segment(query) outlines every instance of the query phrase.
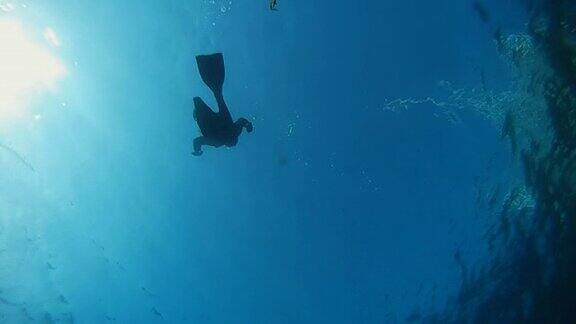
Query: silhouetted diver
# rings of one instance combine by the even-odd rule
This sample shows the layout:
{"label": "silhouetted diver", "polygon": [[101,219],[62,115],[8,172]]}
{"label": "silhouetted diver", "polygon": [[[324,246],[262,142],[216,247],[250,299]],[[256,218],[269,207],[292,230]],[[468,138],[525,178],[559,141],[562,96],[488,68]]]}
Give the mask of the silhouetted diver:
{"label": "silhouetted diver", "polygon": [[230,147],[237,144],[239,135],[244,127],[249,132],[253,132],[253,125],[246,118],[240,118],[234,123],[223,97],[222,88],[225,76],[225,70],[222,52],[210,55],[202,55],[196,56],[196,60],[200,75],[203,81],[213,92],[218,105],[218,112],[216,113],[199,97],[194,97],[194,118],[197,122],[203,136],[196,138],[193,143],[194,149],[193,155],[199,156],[203,153],[201,149],[202,145],[207,145],[215,147],[219,147],[223,145]]}

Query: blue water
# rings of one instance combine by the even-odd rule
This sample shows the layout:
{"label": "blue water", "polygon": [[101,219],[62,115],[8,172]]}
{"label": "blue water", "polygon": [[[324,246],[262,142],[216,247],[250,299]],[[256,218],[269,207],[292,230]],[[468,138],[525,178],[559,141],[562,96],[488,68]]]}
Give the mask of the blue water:
{"label": "blue water", "polygon": [[[0,17],[15,17],[32,31],[49,26],[57,32],[63,44],[55,52],[69,69],[57,92],[35,96],[31,107],[42,114],[41,122],[16,121],[2,132],[2,140],[20,153],[35,168],[32,172],[16,159],[4,155],[0,181],[0,264],[6,265],[0,278],[0,312],[6,322],[73,320],[79,323],[157,323],[401,323],[416,308],[441,310],[460,285],[460,271],[454,259],[454,252],[462,249],[470,261],[485,255],[482,237],[486,224],[476,205],[475,179],[492,163],[496,171],[510,168],[506,147],[493,124],[470,111],[461,113],[461,123],[453,124],[429,103],[398,113],[382,110],[386,99],[439,96],[438,81],[447,80],[463,87],[480,85],[482,70],[495,88],[504,81],[506,68],[499,57],[490,34],[466,1],[278,1],[279,12],[269,12],[267,1],[50,1],[31,2]],[[233,116],[250,118],[256,127],[253,134],[243,134],[236,148],[206,149],[202,157],[192,157],[192,139],[200,133],[192,117],[192,98],[199,95],[213,108],[216,102],[199,77],[193,56],[223,51],[226,64],[224,94]],[[491,3],[505,13],[513,3]]]}

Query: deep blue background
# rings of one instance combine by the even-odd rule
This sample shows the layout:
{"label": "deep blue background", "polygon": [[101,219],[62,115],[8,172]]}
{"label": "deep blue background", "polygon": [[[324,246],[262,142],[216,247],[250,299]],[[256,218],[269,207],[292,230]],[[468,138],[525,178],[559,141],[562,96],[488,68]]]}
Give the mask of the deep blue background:
{"label": "deep blue background", "polygon": [[[71,70],[58,95],[38,104],[43,113],[42,125],[5,134],[27,155],[37,171],[9,171],[22,177],[12,181],[0,206],[3,213],[15,213],[17,221],[3,219],[3,226],[23,237],[34,236],[29,243],[5,239],[25,260],[12,276],[21,286],[5,289],[4,296],[26,303],[33,314],[70,312],[79,323],[100,323],[113,318],[120,322],[157,322],[161,316],[168,322],[221,323],[321,323],[402,322],[415,307],[442,307],[459,286],[459,272],[452,254],[463,248],[471,259],[481,256],[482,221],[478,219],[474,178],[485,171],[490,158],[505,151],[494,125],[471,112],[461,112],[462,124],[451,124],[433,105],[418,105],[398,114],[382,109],[387,99],[446,95],[437,83],[445,79],[465,88],[480,85],[480,71],[485,71],[491,84],[499,84],[505,71],[493,45],[489,28],[476,17],[469,1],[279,1],[279,12],[269,12],[267,1],[48,1],[32,3],[13,14],[30,26],[52,26],[63,40],[59,54]],[[199,133],[192,117],[192,97],[200,95],[213,107],[215,102],[197,74],[194,55],[223,51],[226,62],[225,96],[234,116],[254,119],[255,133],[243,136],[235,149],[206,149],[203,157],[191,157],[191,141]],[[491,3],[504,13],[516,12],[512,3]],[[66,102],[68,109],[58,109],[59,102]]]}

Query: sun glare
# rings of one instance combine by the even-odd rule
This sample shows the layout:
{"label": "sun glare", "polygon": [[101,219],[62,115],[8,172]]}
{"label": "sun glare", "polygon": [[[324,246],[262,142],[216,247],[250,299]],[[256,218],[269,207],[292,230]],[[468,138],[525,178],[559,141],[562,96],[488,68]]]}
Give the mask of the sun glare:
{"label": "sun glare", "polygon": [[66,73],[66,68],[59,58],[51,52],[49,46],[58,47],[60,42],[54,31],[48,28],[42,33],[47,43],[43,45],[42,41],[34,41],[25,31],[21,23],[13,19],[0,20],[0,121],[10,120],[27,115],[27,108],[31,96],[46,91],[55,91],[57,83]]}

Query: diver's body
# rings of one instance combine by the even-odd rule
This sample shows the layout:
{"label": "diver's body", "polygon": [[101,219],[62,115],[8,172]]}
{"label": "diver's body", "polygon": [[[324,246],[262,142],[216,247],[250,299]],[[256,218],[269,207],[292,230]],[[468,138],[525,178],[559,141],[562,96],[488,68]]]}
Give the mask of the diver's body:
{"label": "diver's body", "polygon": [[234,122],[223,97],[222,91],[222,87],[224,80],[224,66],[223,57],[221,53],[210,55],[202,55],[196,57],[201,77],[206,84],[213,92],[218,105],[218,112],[214,112],[200,97],[194,97],[194,117],[197,122],[202,134],[202,136],[196,138],[193,144],[194,150],[192,154],[199,156],[203,153],[201,147],[205,145],[216,147],[220,147],[224,145],[231,147],[237,144],[239,136],[244,128],[250,133],[253,129],[252,124],[244,118],[240,118]]}

